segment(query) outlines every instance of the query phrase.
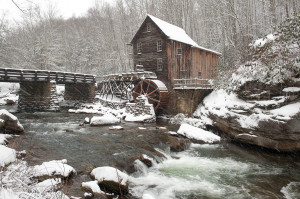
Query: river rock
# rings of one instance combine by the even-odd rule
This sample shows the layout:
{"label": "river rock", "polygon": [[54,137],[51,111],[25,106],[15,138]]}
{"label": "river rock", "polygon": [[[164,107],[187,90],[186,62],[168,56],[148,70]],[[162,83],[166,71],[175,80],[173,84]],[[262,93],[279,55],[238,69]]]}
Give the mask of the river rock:
{"label": "river rock", "polygon": [[35,179],[36,177],[39,181],[43,181],[47,179],[54,178],[69,178],[76,173],[75,169],[69,165],[67,165],[67,160],[63,159],[65,160],[55,160],[47,162],[42,163],[41,165],[37,165],[31,168],[31,172],[30,172]]}
{"label": "river rock", "polygon": [[6,133],[17,132],[23,132],[24,130],[23,126],[22,126],[18,120],[18,118],[4,109],[3,109],[1,110],[0,111],[0,129],[3,129]]}
{"label": "river rock", "polygon": [[176,134],[181,135],[190,139],[194,142],[201,143],[211,143],[209,144],[220,142],[221,138],[219,136],[212,133],[208,131],[192,126],[188,124],[182,124],[178,130]]}
{"label": "river rock", "polygon": [[129,182],[128,180],[129,176],[125,173],[115,168],[106,166],[104,167],[99,167],[94,169],[91,173],[91,177],[96,180],[97,180],[101,189],[105,191],[105,192],[112,193],[120,195],[123,195],[128,194],[128,188]]}

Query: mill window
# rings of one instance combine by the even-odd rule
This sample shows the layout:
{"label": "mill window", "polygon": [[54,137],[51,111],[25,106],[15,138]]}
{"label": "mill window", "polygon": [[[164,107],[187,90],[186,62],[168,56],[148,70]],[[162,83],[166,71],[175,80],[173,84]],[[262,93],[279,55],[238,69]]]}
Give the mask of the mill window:
{"label": "mill window", "polygon": [[151,25],[149,24],[147,24],[147,32],[151,32]]}
{"label": "mill window", "polygon": [[157,71],[162,71],[163,69],[163,63],[162,58],[158,58],[157,61]]}
{"label": "mill window", "polygon": [[138,43],[137,44],[137,52],[138,54],[142,54],[142,43],[140,42]]}
{"label": "mill window", "polygon": [[178,48],[177,51],[177,55],[182,55],[182,48]]}
{"label": "mill window", "polygon": [[162,50],[162,42],[163,41],[159,40],[157,42],[157,52],[163,51]]}

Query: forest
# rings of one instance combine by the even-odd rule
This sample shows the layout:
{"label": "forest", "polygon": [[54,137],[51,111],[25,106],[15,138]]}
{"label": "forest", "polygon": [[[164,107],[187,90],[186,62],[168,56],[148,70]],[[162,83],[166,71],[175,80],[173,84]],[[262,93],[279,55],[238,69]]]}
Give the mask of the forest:
{"label": "forest", "polygon": [[104,1],[96,0],[94,6],[90,8],[84,16],[64,19],[53,5],[49,5],[47,11],[43,11],[36,5],[23,12],[23,21],[11,23],[5,15],[0,16],[0,66],[4,68],[21,68],[89,73],[100,75],[129,71],[133,69],[131,40],[146,16],[150,14],[168,22],[183,28],[191,38],[201,46],[215,50],[223,54],[219,60],[219,68],[224,69],[233,67],[245,62],[249,59],[249,44],[254,40],[273,32],[278,25],[286,19],[298,15],[300,10],[300,2],[296,0],[158,0],[116,0],[115,4],[110,4]]}

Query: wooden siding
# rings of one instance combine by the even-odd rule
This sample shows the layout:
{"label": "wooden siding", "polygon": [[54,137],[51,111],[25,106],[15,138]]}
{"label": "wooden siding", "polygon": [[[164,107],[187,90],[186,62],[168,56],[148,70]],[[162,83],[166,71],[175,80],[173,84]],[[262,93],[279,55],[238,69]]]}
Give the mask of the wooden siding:
{"label": "wooden siding", "polygon": [[[140,64],[143,65],[144,70],[147,71],[155,72],[158,78],[164,82],[168,82],[167,78],[168,70],[168,59],[166,51],[166,37],[156,25],[148,18],[142,25],[133,42],[132,41],[133,47],[134,68],[136,71],[136,65]],[[163,70],[161,71],[157,71],[157,58],[161,58],[163,62]],[[138,43],[141,42],[142,44],[142,53],[138,55],[137,48],[137,43]],[[162,51],[158,52],[157,49],[157,40],[161,40],[162,47]],[[147,31],[147,25],[150,24],[151,28],[150,32]]]}

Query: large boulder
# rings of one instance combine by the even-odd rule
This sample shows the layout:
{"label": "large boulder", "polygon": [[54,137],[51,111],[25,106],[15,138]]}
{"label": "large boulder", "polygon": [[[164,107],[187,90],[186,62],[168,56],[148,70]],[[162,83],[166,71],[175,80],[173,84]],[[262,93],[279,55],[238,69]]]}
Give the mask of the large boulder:
{"label": "large boulder", "polygon": [[[230,136],[232,138],[237,141],[283,152],[300,151],[300,103],[298,98],[292,98],[295,100],[290,101],[289,96],[276,96],[267,100],[249,100],[245,101],[241,99],[235,94],[218,91],[215,91],[203,101],[205,109],[209,113],[209,117],[214,121],[213,125]],[[283,104],[283,100],[276,100],[279,99],[285,99],[289,99]],[[266,107],[262,108],[264,104]]]}
{"label": "large boulder", "polygon": [[128,194],[129,176],[125,173],[115,168],[106,166],[104,167],[99,167],[94,169],[91,173],[91,177],[96,180],[97,180],[101,189],[105,191],[105,192],[112,193],[120,195],[123,195]]}
{"label": "large boulder", "polygon": [[23,126],[22,126],[18,120],[18,118],[4,109],[3,109],[1,110],[0,111],[0,129],[1,129],[7,133],[16,132],[23,132],[24,130]]}

